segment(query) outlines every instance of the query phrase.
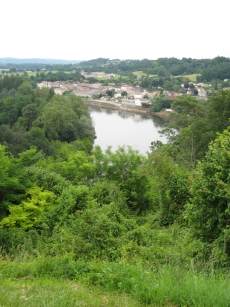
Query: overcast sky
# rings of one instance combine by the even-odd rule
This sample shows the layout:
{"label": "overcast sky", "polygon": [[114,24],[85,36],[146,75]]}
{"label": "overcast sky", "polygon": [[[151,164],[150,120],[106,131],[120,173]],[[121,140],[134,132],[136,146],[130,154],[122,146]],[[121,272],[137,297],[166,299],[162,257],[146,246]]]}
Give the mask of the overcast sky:
{"label": "overcast sky", "polygon": [[133,0],[80,0],[6,0],[1,2],[0,24],[1,28],[0,41],[0,57],[69,59],[80,60],[94,59],[99,57],[125,59],[156,59],[160,57],[171,57],[212,58],[219,56],[230,57],[229,29],[229,14],[230,4],[229,0],[210,1],[200,0],[185,1],[179,0]]}

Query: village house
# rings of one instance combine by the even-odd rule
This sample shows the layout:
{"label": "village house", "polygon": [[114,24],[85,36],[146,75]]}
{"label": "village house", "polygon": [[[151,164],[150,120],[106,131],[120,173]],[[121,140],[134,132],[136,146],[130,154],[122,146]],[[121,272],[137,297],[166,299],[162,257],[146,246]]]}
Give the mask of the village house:
{"label": "village house", "polygon": [[125,84],[121,86],[121,90],[123,91],[127,91],[132,89],[132,85],[128,84]]}
{"label": "village house", "polygon": [[68,89],[64,87],[59,87],[61,88],[55,88],[54,90],[55,94],[57,94],[61,95]]}
{"label": "village house", "polygon": [[115,78],[115,74],[108,74],[107,77],[108,79],[112,79]]}
{"label": "village house", "polygon": [[58,82],[52,82],[42,81],[41,83],[37,83],[37,86],[40,88],[46,87],[47,88],[59,88],[61,84],[61,83],[57,81]]}
{"label": "village house", "polygon": [[106,95],[108,96],[102,96],[100,99],[100,100],[105,101],[109,101],[110,100],[110,96]]}
{"label": "village house", "polygon": [[41,83],[37,83],[38,88],[41,88],[39,89],[46,87],[44,88],[48,88],[48,82],[46,81],[42,81]]}

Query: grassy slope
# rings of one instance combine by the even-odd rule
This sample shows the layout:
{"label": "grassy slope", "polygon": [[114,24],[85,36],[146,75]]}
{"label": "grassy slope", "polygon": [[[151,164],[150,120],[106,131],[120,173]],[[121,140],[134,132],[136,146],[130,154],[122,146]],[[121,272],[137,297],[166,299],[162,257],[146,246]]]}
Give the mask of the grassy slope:
{"label": "grassy slope", "polygon": [[[196,77],[201,75],[199,74],[189,74],[189,75],[173,76],[170,77],[174,78],[183,77],[187,78],[192,82],[196,82]],[[142,71],[136,71],[132,73],[135,75],[138,76],[147,76],[147,74]],[[157,77],[157,75],[151,74],[148,75],[151,77]]]}
{"label": "grassy slope", "polygon": [[190,75],[185,75],[175,76],[171,76],[174,78],[178,78],[179,77],[184,78],[182,77],[187,78],[192,82],[196,82],[196,77],[201,75],[199,74],[188,74]]}
{"label": "grassy slope", "polygon": [[[147,74],[142,71],[134,71],[133,74],[137,76],[147,76]],[[155,74],[149,74],[150,77],[157,77],[157,75]]]}

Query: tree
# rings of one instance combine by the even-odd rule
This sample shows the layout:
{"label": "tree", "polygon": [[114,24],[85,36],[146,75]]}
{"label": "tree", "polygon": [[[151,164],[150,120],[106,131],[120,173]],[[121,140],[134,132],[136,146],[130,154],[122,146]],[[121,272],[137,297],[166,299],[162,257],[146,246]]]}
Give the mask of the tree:
{"label": "tree", "polygon": [[170,91],[174,90],[173,89],[173,83],[170,81],[166,81],[164,84],[164,89]]}
{"label": "tree", "polygon": [[78,127],[77,129],[79,138],[84,139],[84,138],[88,138],[93,142],[95,138],[95,130],[92,124],[91,118],[87,116],[82,116],[79,121],[78,123]]}
{"label": "tree", "polygon": [[32,127],[26,136],[26,140],[30,147],[32,146],[36,146],[37,149],[42,151],[44,155],[48,155],[52,154],[52,147],[50,143],[46,137],[45,136],[44,130],[38,127]]}
{"label": "tree", "polygon": [[18,93],[24,95],[31,95],[33,94],[32,90],[32,86],[27,82],[24,82],[23,84],[18,87]]}
{"label": "tree", "polygon": [[122,97],[124,97],[128,95],[129,94],[125,91],[124,90],[121,94]]}
{"label": "tree", "polygon": [[210,99],[210,110],[209,117],[212,123],[213,129],[216,131],[221,132],[229,126],[230,110],[230,91],[228,90],[223,90],[213,94]]}
{"label": "tree", "polygon": [[29,104],[22,109],[22,117],[23,125],[27,131],[31,128],[33,123],[36,119],[38,115],[37,105],[34,102],[33,104]]}
{"label": "tree", "polygon": [[57,203],[55,195],[49,191],[43,191],[37,187],[33,187],[27,191],[26,195],[26,199],[22,201],[19,205],[10,205],[9,208],[10,213],[8,217],[3,218],[0,224],[0,228],[4,228],[13,229],[21,228],[26,230],[33,229],[41,230],[41,229],[45,228],[43,225],[45,221],[43,214],[44,211],[50,211],[55,205]]}
{"label": "tree", "polygon": [[12,67],[9,69],[9,73],[13,73],[17,71],[18,70],[14,67]]}
{"label": "tree", "polygon": [[93,77],[90,77],[85,80],[89,80],[87,81],[91,84],[99,82],[99,80],[98,79]]}
{"label": "tree", "polygon": [[161,95],[156,97],[152,100],[152,111],[154,112],[158,112],[165,108],[170,108],[171,106],[172,101],[168,99],[165,95]]}
{"label": "tree", "polygon": [[64,96],[56,95],[49,101],[45,107],[41,117],[46,137],[50,140],[58,140],[68,142],[68,143],[82,138],[90,138],[93,143],[95,134],[91,119],[87,112],[87,107],[81,98],[71,94],[70,95]]}
{"label": "tree", "polygon": [[95,158],[94,160],[95,168],[95,174],[94,179],[95,181],[103,179],[116,183],[120,188],[124,194],[127,199],[127,203],[130,209],[140,211],[146,210],[149,206],[149,200],[147,195],[148,185],[148,181],[146,176],[141,176],[139,172],[139,166],[145,161],[145,157],[139,154],[139,152],[135,150],[128,146],[129,147],[120,147],[114,152],[111,151],[111,148],[108,148],[104,155],[98,147],[93,153]]}
{"label": "tree", "polygon": [[31,185],[30,178],[25,175],[25,168],[40,159],[41,155],[37,152],[35,148],[31,148],[31,149],[20,154],[18,158],[15,158],[6,151],[6,147],[0,145],[0,219],[9,214],[9,205],[18,205],[24,197],[26,189]]}
{"label": "tree", "polygon": [[56,103],[52,102],[47,104],[42,115],[42,120],[46,137],[50,140],[57,140],[70,142],[77,139],[77,124],[78,118],[75,112],[69,107],[63,103]]}
{"label": "tree", "polygon": [[70,102],[63,96],[54,96],[48,103],[45,107],[42,116],[42,120],[46,137],[50,140],[58,140],[70,142],[77,139],[77,127],[78,117],[71,106]]}
{"label": "tree", "polygon": [[184,95],[177,97],[172,104],[172,108],[175,112],[171,114],[171,122],[170,126],[175,126],[173,127],[180,130],[181,128],[189,126],[193,121],[196,118],[204,117],[205,115],[205,109],[203,103],[193,97],[185,95]]}
{"label": "tree", "polygon": [[106,94],[111,97],[113,97],[115,93],[115,90],[113,89],[109,89],[111,90],[106,90]]}
{"label": "tree", "polygon": [[196,169],[194,170],[191,182],[191,198],[186,207],[185,217],[195,236],[206,242],[212,243],[215,242],[220,246],[221,253],[230,256],[230,231],[229,227],[230,213],[230,179],[229,175],[230,169],[230,128],[228,128],[211,143],[205,159],[197,165]]}
{"label": "tree", "polygon": [[173,151],[172,145],[168,144],[166,145],[156,142],[153,147],[152,152],[148,156],[148,158],[141,168],[141,173],[148,177],[149,183],[149,196],[151,200],[151,208],[157,212],[158,212],[158,217],[160,224],[165,226],[173,223],[176,219],[181,218],[188,197],[187,178],[187,171],[183,167],[178,167],[178,164],[174,160],[172,155]]}

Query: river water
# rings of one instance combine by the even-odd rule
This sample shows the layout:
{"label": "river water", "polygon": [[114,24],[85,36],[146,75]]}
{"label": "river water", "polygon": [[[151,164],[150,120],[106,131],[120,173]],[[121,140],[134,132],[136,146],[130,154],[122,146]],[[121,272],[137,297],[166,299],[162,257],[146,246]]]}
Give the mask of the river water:
{"label": "river water", "polygon": [[166,126],[166,121],[156,116],[145,115],[121,110],[114,110],[97,107],[93,106],[89,106],[89,110],[95,129],[97,137],[94,144],[100,146],[102,150],[106,150],[111,145],[113,150],[116,150],[119,146],[128,145],[137,150],[141,153],[145,155],[147,151],[150,151],[151,142],[159,140],[163,143],[167,143],[167,138],[163,136],[158,132]]}

